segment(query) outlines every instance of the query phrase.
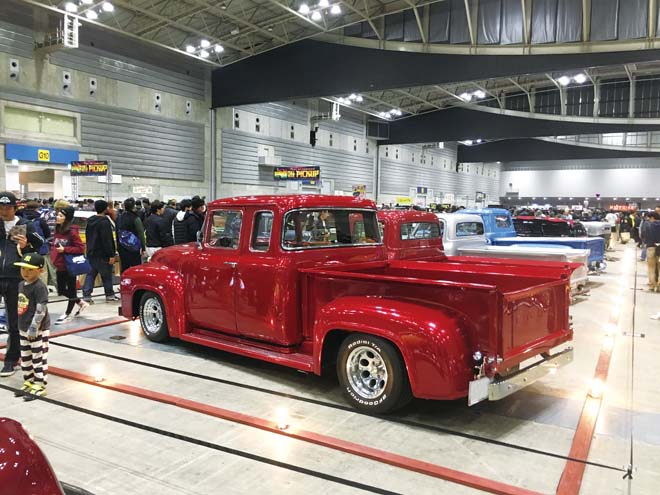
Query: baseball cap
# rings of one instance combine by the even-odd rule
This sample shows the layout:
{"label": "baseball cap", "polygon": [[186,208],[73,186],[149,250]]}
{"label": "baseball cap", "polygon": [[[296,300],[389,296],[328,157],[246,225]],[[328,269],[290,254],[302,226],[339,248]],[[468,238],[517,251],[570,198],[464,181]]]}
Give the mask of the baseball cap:
{"label": "baseball cap", "polygon": [[35,269],[40,269],[44,267],[44,257],[37,253],[28,253],[23,256],[22,261],[16,262],[13,264],[20,267]]}
{"label": "baseball cap", "polygon": [[12,193],[8,191],[2,191],[4,192],[0,192],[0,206],[16,206],[17,204],[17,200],[16,196]]}

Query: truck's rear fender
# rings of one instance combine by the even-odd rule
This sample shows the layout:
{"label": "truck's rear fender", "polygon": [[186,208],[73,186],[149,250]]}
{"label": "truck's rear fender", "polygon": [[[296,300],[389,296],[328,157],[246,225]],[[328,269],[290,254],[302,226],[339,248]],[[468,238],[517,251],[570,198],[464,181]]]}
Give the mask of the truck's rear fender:
{"label": "truck's rear fender", "polygon": [[151,263],[130,268],[122,274],[121,285],[121,293],[122,315],[128,319],[138,318],[140,301],[145,292],[153,292],[159,296],[164,305],[170,337],[177,337],[186,332],[187,324],[184,297],[185,292],[183,279],[180,273],[160,264]]}
{"label": "truck's rear fender", "polygon": [[318,311],[314,326],[314,355],[316,372],[320,373],[325,360],[336,358],[336,348],[345,333],[367,333],[386,339],[397,347],[405,364],[414,397],[433,399],[453,399],[467,396],[468,381],[472,378],[471,353],[468,347],[468,332],[464,319],[450,310],[379,297],[351,296],[333,300]]}

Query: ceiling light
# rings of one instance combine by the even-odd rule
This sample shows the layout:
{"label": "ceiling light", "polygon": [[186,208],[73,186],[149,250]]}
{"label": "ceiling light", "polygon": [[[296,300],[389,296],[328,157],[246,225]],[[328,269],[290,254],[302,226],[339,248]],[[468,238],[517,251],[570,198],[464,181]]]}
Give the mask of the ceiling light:
{"label": "ceiling light", "polygon": [[222,45],[218,44],[214,47],[215,54],[216,53],[220,53],[224,52],[224,47]]}
{"label": "ceiling light", "polygon": [[81,3],[87,5],[88,5],[92,4],[94,0],[81,0]]}
{"label": "ceiling light", "polygon": [[401,110],[399,109],[396,109],[392,110],[392,113],[397,116],[401,116],[402,114]]}
{"label": "ceiling light", "polygon": [[476,143],[481,143],[482,141],[482,139],[478,139],[477,138]]}
{"label": "ceiling light", "polygon": [[199,54],[200,57],[204,58],[208,58],[210,54],[209,53],[209,52],[205,50],[201,50]]}
{"label": "ceiling light", "polygon": [[318,6],[320,8],[327,8],[329,5],[329,1],[327,0],[320,0]]}
{"label": "ceiling light", "polygon": [[630,197],[626,197],[626,200],[630,200]]}
{"label": "ceiling light", "polygon": [[195,48],[194,46],[190,45],[186,45],[185,50],[188,53],[194,53],[196,49]]}
{"label": "ceiling light", "polygon": [[299,7],[298,12],[304,15],[305,15],[309,14],[310,10],[308,5],[306,3],[302,3]]}
{"label": "ceiling light", "polygon": [[586,74],[580,73],[574,77],[574,81],[579,84],[582,84],[586,82],[587,78]]}
{"label": "ceiling light", "polygon": [[648,199],[645,197],[641,199],[644,201],[645,201]]}
{"label": "ceiling light", "polygon": [[480,99],[482,99],[486,97],[486,93],[482,90],[478,90],[473,93],[473,95],[476,97]]}
{"label": "ceiling light", "polygon": [[613,200],[617,200],[619,198],[615,197],[614,196]]}
{"label": "ceiling light", "polygon": [[557,81],[561,86],[567,86],[570,82],[570,78],[567,76],[562,76],[558,78]]}
{"label": "ceiling light", "polygon": [[75,3],[71,2],[67,2],[65,5],[65,10],[68,12],[77,12],[78,7],[77,6]]}
{"label": "ceiling light", "polygon": [[115,9],[114,5],[111,3],[106,1],[106,2],[103,3],[102,6],[103,11],[108,12],[113,12]]}
{"label": "ceiling light", "polygon": [[337,97],[337,102],[341,104],[345,103],[344,102],[344,98],[343,97],[339,97],[338,99]]}
{"label": "ceiling light", "polygon": [[322,18],[322,16],[320,12],[318,11],[314,11],[311,16],[311,19],[315,21],[320,21]]}
{"label": "ceiling light", "polygon": [[466,102],[471,100],[472,99],[472,95],[466,92],[465,92],[461,94],[460,93],[459,98]]}
{"label": "ceiling light", "polygon": [[357,95],[355,94],[350,94],[348,98],[351,100],[355,100],[357,99]]}
{"label": "ceiling light", "polygon": [[363,102],[363,98],[362,95],[357,95],[356,100],[359,103]]}
{"label": "ceiling light", "polygon": [[468,140],[464,141],[464,144],[468,145],[472,145],[473,143],[473,141],[471,140]]}
{"label": "ceiling light", "polygon": [[336,5],[333,5],[330,11],[332,15],[337,15],[341,14],[341,9],[339,5],[338,4],[334,4]]}
{"label": "ceiling light", "polygon": [[95,20],[98,18],[98,14],[93,10],[89,10],[85,12],[85,14],[86,18],[90,20]]}
{"label": "ceiling light", "polygon": [[208,48],[211,44],[208,40],[204,39],[203,38],[200,42],[200,46],[203,48]]}

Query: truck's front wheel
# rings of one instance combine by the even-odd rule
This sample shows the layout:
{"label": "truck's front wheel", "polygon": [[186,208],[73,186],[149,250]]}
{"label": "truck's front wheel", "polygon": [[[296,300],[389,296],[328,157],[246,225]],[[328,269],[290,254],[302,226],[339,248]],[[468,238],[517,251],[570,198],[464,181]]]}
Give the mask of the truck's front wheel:
{"label": "truck's front wheel", "polygon": [[149,340],[157,342],[163,342],[169,338],[169,332],[165,315],[165,310],[162,301],[158,295],[152,292],[146,292],[140,299],[139,315],[142,328],[145,335]]}
{"label": "truck's front wheel", "polygon": [[403,406],[411,399],[410,387],[404,364],[396,348],[386,340],[367,334],[355,334],[347,337],[340,345],[337,362],[337,374],[345,396],[354,407],[365,412],[374,413],[386,413]]}

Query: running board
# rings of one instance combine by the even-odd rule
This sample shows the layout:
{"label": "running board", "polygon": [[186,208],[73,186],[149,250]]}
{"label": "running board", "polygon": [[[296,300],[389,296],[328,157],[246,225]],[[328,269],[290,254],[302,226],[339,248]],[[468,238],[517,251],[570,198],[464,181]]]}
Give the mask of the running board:
{"label": "running board", "polygon": [[191,333],[186,333],[179,336],[180,339],[186,341],[244,356],[261,360],[289,367],[308,372],[314,372],[313,356],[307,354],[287,352],[279,352],[274,349],[268,349],[261,347],[257,347],[229,337],[201,335],[193,332]]}

